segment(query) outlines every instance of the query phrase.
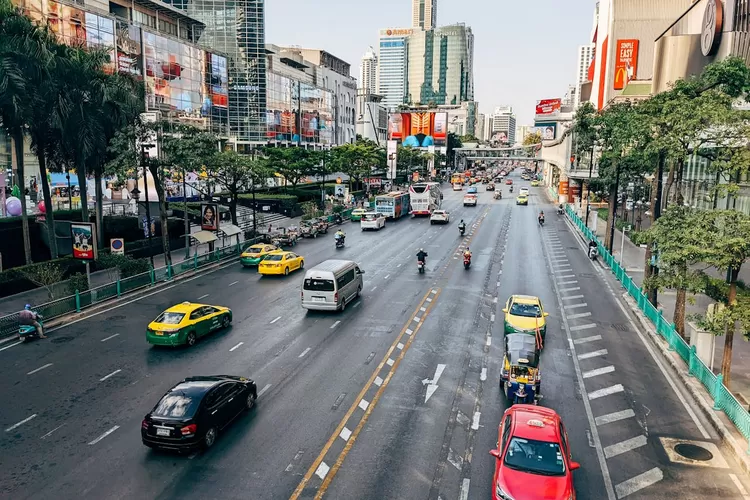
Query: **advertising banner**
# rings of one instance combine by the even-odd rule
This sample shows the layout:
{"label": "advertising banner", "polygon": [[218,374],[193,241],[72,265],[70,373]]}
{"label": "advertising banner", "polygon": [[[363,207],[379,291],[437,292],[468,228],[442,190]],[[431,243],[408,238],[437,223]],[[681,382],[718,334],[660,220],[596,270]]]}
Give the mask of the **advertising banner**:
{"label": "advertising banner", "polygon": [[573,201],[581,197],[581,187],[579,183],[575,182],[573,182],[569,187],[569,193],[572,199],[571,201]]}
{"label": "advertising banner", "polygon": [[535,135],[537,134],[541,136],[542,140],[554,140],[556,137],[556,130],[557,124],[553,122],[548,123],[536,123],[535,126],[531,128],[531,134]]}
{"label": "advertising banner", "polygon": [[431,146],[440,146],[445,145],[447,137],[447,113],[428,111],[429,112],[395,113],[389,116],[388,136],[389,140],[395,140],[399,142],[405,147],[427,148]]}
{"label": "advertising banner", "polygon": [[535,112],[535,115],[549,117],[558,116],[560,113],[562,101],[559,97],[554,99],[546,99],[537,101]]}
{"label": "advertising banner", "polygon": [[391,180],[395,179],[397,174],[397,140],[387,140],[387,154],[388,170],[388,174],[387,178]]}
{"label": "advertising banner", "polygon": [[132,75],[137,79],[142,79],[143,56],[142,48],[141,30],[138,26],[132,25],[126,21],[117,19],[116,24],[116,30],[117,68],[118,72]]}
{"label": "advertising banner", "polygon": [[568,195],[569,189],[569,181],[565,180],[565,181],[560,180],[562,181],[559,181],[558,194],[561,195]]}
{"label": "advertising banner", "polygon": [[434,117],[433,128],[433,136],[436,141],[445,141],[447,138],[447,125],[448,115],[446,111],[441,113],[435,113]]}
{"label": "advertising banner", "polygon": [[124,238],[110,238],[110,252],[113,254],[120,254],[120,255],[124,254]]}
{"label": "advertising banner", "polygon": [[215,231],[219,229],[219,216],[218,205],[214,204],[209,204],[205,203],[201,205],[201,229],[209,231]]}
{"label": "advertising banner", "polygon": [[90,223],[71,223],[71,234],[73,253],[73,258],[81,260],[92,261],[97,258],[96,235],[94,224]]}
{"label": "advertising banner", "polygon": [[620,90],[624,89],[628,82],[636,78],[637,73],[638,53],[639,41],[635,39],[630,39],[626,40],[617,40],[616,51],[614,85],[614,90]]}

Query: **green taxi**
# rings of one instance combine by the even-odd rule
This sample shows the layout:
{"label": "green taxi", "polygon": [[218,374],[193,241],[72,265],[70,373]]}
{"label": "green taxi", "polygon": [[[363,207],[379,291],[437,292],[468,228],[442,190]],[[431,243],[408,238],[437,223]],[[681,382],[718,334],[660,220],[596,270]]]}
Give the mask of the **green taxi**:
{"label": "green taxi", "polygon": [[226,307],[184,302],[167,309],[148,325],[146,333],[146,341],[152,345],[169,346],[177,346],[182,345],[193,346],[198,339],[216,330],[229,327],[232,320],[232,311]]}
{"label": "green taxi", "polygon": [[240,263],[245,267],[256,266],[272,252],[279,250],[279,248],[270,244],[259,243],[250,246],[241,254]]}
{"label": "green taxi", "polygon": [[519,205],[528,205],[528,196],[526,195],[518,195],[516,199],[516,204]]}
{"label": "green taxi", "polygon": [[351,222],[352,221],[361,221],[363,215],[368,212],[368,210],[363,208],[357,208],[353,210],[352,211],[350,217]]}

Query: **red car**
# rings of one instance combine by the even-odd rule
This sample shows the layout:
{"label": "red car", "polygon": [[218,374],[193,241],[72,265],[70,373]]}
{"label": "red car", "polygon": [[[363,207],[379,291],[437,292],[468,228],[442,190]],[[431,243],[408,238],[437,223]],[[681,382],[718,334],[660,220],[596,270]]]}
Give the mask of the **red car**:
{"label": "red car", "polygon": [[512,185],[513,183],[512,179],[508,178],[507,180],[506,178],[506,185]]}
{"label": "red car", "polygon": [[507,409],[500,424],[497,448],[489,452],[497,459],[494,477],[494,500],[572,500],[576,498],[573,483],[572,471],[580,468],[580,464],[572,460],[567,434],[559,415],[553,410],[535,405],[517,404]]}

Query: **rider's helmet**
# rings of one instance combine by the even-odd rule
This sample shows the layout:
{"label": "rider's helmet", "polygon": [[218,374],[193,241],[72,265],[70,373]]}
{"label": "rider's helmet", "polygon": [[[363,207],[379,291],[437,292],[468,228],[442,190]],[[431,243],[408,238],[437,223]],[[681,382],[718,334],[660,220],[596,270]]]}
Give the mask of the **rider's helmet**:
{"label": "rider's helmet", "polygon": [[31,308],[32,308],[30,304],[26,304],[25,306],[25,310],[31,310]]}

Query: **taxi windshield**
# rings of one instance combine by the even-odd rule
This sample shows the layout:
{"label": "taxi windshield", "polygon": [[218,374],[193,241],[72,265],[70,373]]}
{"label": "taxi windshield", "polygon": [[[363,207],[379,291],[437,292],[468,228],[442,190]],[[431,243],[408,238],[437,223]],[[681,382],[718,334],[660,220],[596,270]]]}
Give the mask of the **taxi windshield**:
{"label": "taxi windshield", "polygon": [[155,321],[156,323],[167,324],[175,325],[181,322],[185,315],[184,313],[170,312],[163,312]]}
{"label": "taxi windshield", "polygon": [[565,474],[565,465],[559,445],[553,442],[548,442],[513,437],[509,445],[504,459],[505,465],[512,469],[536,474],[554,476],[561,476]]}
{"label": "taxi windshield", "polygon": [[265,260],[268,261],[279,261],[283,260],[283,255],[281,254],[271,254],[273,255],[268,255]]}
{"label": "taxi windshield", "polygon": [[542,318],[541,309],[538,304],[529,304],[515,303],[511,305],[510,313],[511,315],[534,318]]}

